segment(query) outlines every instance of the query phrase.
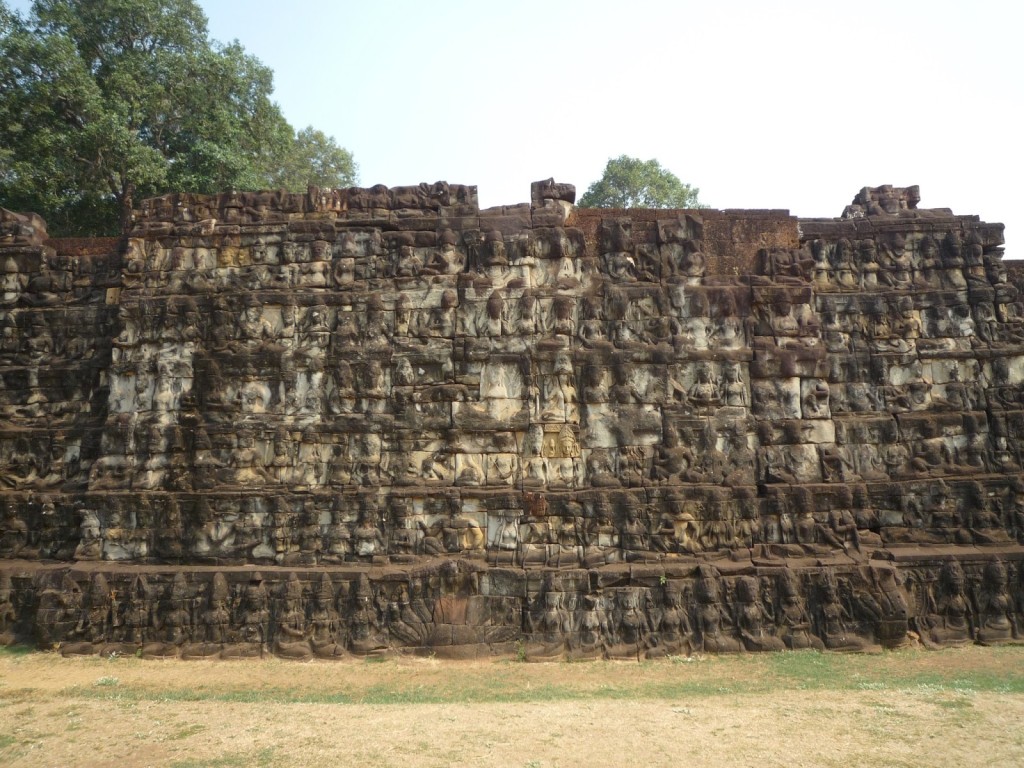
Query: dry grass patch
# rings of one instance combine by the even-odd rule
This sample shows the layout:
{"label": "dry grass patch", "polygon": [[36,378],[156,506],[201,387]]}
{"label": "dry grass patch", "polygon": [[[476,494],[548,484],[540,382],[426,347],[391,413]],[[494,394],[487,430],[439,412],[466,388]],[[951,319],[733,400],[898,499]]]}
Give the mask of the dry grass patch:
{"label": "dry grass patch", "polygon": [[15,766],[179,766],[322,765],[326,760],[350,766],[622,766],[714,765],[809,766],[886,764],[900,766],[1024,764],[1024,648],[965,648],[939,652],[908,651],[859,656],[807,652],[668,660],[648,663],[523,664],[512,661],[454,663],[418,658],[300,664],[273,659],[235,662],[65,659],[53,654],[0,654],[0,764]]}

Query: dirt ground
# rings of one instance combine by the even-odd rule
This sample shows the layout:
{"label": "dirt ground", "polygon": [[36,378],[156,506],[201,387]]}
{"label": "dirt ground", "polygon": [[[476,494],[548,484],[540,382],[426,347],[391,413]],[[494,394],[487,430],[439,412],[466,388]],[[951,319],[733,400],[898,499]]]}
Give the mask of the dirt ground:
{"label": "dirt ground", "polygon": [[529,664],[514,661],[452,662],[411,658],[294,663],[274,659],[226,662],[83,658],[67,659],[48,653],[0,652],[0,766],[325,766],[510,766],[518,768],[593,766],[988,766],[1024,766],[1024,648],[968,648],[934,652],[912,650],[859,657],[809,652],[726,657],[674,658],[648,663],[608,662]]}

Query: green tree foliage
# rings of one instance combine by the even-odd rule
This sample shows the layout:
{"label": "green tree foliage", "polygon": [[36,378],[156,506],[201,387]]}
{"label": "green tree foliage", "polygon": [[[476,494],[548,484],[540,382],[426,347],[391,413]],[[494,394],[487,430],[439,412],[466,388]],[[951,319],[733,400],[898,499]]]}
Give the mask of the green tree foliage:
{"label": "green tree foliage", "polygon": [[[235,42],[223,46],[208,37],[206,16],[194,0],[35,0],[27,19],[13,12],[0,0],[0,206],[42,213],[55,234],[114,234],[127,226],[133,204],[141,198],[171,191],[213,193],[229,189],[257,189],[292,181],[303,174],[294,166],[299,156],[319,159],[302,132],[297,136],[272,99],[273,73]],[[354,166],[338,180],[353,183]],[[328,139],[322,145],[348,155]]]}
{"label": "green tree foliage", "polygon": [[580,199],[578,205],[587,208],[702,208],[706,206],[699,201],[699,189],[684,183],[671,172],[663,168],[657,160],[644,161],[623,155],[609,160],[601,178],[592,184]]}
{"label": "green tree foliage", "polygon": [[280,166],[272,172],[270,186],[296,192],[304,191],[310,186],[341,188],[357,184],[357,167],[351,153],[337,144],[334,138],[310,126],[297,132],[295,139],[290,149],[281,160]]}

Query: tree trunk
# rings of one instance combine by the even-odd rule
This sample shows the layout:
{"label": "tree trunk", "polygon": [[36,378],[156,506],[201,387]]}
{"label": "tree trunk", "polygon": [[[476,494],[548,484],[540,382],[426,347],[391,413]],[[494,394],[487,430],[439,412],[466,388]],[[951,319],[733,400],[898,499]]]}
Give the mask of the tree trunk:
{"label": "tree trunk", "polygon": [[120,229],[122,234],[126,234],[132,229],[132,219],[133,201],[135,188],[133,183],[128,183],[123,186],[123,190],[119,200],[120,212]]}

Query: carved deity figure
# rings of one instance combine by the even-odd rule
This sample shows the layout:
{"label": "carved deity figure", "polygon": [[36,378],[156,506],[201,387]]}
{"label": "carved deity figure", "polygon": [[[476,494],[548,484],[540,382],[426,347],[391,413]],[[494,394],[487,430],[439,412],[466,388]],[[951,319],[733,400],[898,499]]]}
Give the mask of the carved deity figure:
{"label": "carved deity figure", "polygon": [[925,613],[918,618],[918,626],[923,644],[929,646],[959,645],[975,641],[971,604],[966,592],[966,579],[962,569],[957,561],[951,560],[943,566],[933,593],[928,584],[923,587],[927,589],[926,598]]}
{"label": "carved deity figure", "polygon": [[264,466],[262,458],[256,449],[254,436],[250,431],[243,430],[238,433],[236,448],[232,451],[229,461],[230,478],[229,482],[238,486],[247,487],[257,485],[262,485],[271,478]]}
{"label": "carved deity figure", "polygon": [[527,658],[557,658],[564,652],[572,631],[572,617],[564,607],[565,595],[560,592],[549,590],[535,600],[534,606],[528,615],[528,623],[531,639],[526,648]]}
{"label": "carved deity figure", "polygon": [[721,580],[717,570],[711,566],[701,566],[701,575],[697,582],[696,589],[697,606],[695,627],[699,645],[704,652],[718,653],[737,652],[743,649],[740,641],[731,634],[732,623],[723,605],[721,594]]}
{"label": "carved deity figure", "polygon": [[824,650],[824,643],[812,631],[811,619],[801,592],[799,579],[792,571],[784,570],[779,579],[780,603],[778,618],[781,637],[787,648],[794,650],[807,649]]}
{"label": "carved deity figure", "polygon": [[782,650],[786,647],[782,639],[777,636],[774,623],[761,600],[757,578],[741,576],[736,585],[736,625],[745,650],[753,652]]}
{"label": "carved deity figure", "polygon": [[1007,569],[1000,560],[994,560],[985,566],[978,605],[977,641],[983,645],[993,645],[1013,642],[1019,638],[1016,616],[1008,590]]}
{"label": "carved deity figure", "polygon": [[830,650],[849,651],[862,651],[871,645],[866,639],[856,634],[852,616],[840,596],[838,583],[833,574],[827,573],[822,584],[819,608],[819,635],[822,639],[826,648]]}
{"label": "carved deity figure", "polygon": [[274,651],[277,655],[287,658],[303,660],[312,658],[312,647],[309,641],[309,631],[303,599],[303,589],[296,573],[292,572],[284,588],[284,597],[280,612],[276,620],[277,633]]}
{"label": "carved deity figure", "polygon": [[237,331],[237,338],[249,347],[263,342],[273,340],[276,334],[273,325],[269,319],[264,316],[262,306],[254,298],[247,303],[238,322]]}
{"label": "carved deity figure", "polygon": [[310,632],[310,643],[314,654],[317,658],[336,659],[346,654],[345,645],[344,624],[335,607],[335,596],[334,587],[329,574],[324,573],[314,592],[309,622]]}

